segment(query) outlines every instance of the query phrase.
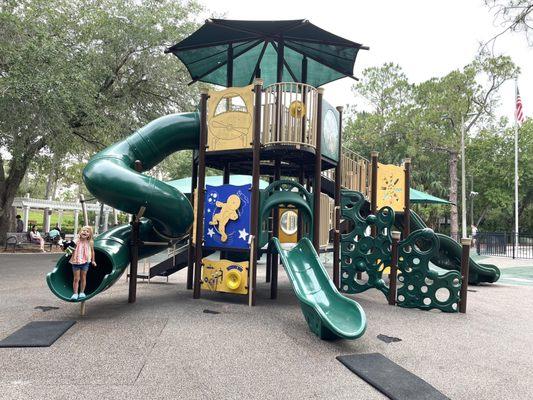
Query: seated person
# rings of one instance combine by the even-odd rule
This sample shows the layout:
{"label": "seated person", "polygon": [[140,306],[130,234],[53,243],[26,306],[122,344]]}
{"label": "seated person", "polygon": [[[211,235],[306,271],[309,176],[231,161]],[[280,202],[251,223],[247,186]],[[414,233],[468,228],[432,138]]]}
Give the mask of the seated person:
{"label": "seated person", "polygon": [[19,232],[17,233],[23,232],[24,228],[24,224],[22,220],[20,215],[16,215],[16,232]]}
{"label": "seated person", "polygon": [[40,250],[45,253],[44,246],[44,240],[40,234],[36,229],[36,225],[32,225],[30,230],[28,233],[29,238],[32,243],[38,243],[40,246]]}
{"label": "seated person", "polygon": [[61,245],[63,240],[62,239],[61,232],[59,227],[56,223],[56,225],[53,229],[49,231],[48,236],[51,242]]}

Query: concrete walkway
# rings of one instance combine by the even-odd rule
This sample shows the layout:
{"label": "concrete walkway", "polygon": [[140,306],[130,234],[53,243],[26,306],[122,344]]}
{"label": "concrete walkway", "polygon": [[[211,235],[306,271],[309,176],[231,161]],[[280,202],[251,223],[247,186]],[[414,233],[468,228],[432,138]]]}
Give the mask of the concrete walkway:
{"label": "concrete walkway", "polygon": [[[74,319],[79,321],[50,348],[0,349],[0,399],[262,399],[385,399],[382,395],[339,363],[334,357],[343,354],[379,352],[421,377],[453,399],[533,399],[533,359],[531,351],[533,340],[533,287],[504,284],[481,285],[470,288],[467,315],[420,311],[388,306],[382,294],[374,291],[355,296],[366,312],[368,321],[367,333],[357,341],[321,341],[309,331],[288,281],[281,269],[279,300],[268,300],[268,286],[264,283],[264,266],[259,269],[260,282],[258,306],[250,309],[243,298],[212,294],[193,301],[191,292],[185,289],[185,272],[172,276],[168,284],[156,277],[151,284],[139,283],[137,304],[127,305],[127,286],[124,277],[112,288],[88,303],[86,317],[79,317],[79,306],[60,301],[51,294],[45,283],[45,274],[51,270],[57,255],[0,255],[0,339],[32,320],[51,320]],[[400,342],[387,344],[376,338],[380,334],[398,337]],[[59,307],[44,313],[37,306]],[[207,309],[220,314],[205,313]]]}

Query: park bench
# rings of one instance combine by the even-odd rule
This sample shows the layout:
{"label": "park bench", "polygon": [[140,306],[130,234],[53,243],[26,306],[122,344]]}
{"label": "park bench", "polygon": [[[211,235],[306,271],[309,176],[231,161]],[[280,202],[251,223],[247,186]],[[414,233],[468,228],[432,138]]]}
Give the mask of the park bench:
{"label": "park bench", "polygon": [[[7,251],[9,246],[13,247],[12,248],[12,252],[15,252],[15,250],[18,246],[20,248],[26,246],[39,246],[39,243],[32,242],[28,237],[28,232],[8,232],[6,235],[5,251]],[[57,240],[53,241],[47,241],[45,237],[45,246],[49,246],[49,251],[51,251],[54,245],[58,246]]]}

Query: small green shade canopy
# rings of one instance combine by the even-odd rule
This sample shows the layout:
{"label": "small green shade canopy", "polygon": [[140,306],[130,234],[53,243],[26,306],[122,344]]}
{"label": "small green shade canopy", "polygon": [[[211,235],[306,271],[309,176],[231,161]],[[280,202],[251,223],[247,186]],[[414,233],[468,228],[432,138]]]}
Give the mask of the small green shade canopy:
{"label": "small green shade canopy", "polygon": [[202,27],[182,41],[170,47],[166,52],[175,54],[186,66],[194,82],[201,81],[223,86],[245,86],[251,84],[255,76],[261,76],[266,86],[278,82],[304,82],[316,87],[344,77],[352,77],[354,65],[359,50],[369,48],[332,34],[314,25],[307,20],[259,21],[209,19]]}
{"label": "small green shade canopy", "polygon": [[410,199],[411,203],[416,203],[445,204],[452,204],[452,203],[446,200],[442,199],[421,191],[411,188],[410,189]]}
{"label": "small green shade canopy", "polygon": [[[170,181],[165,182],[172,186],[180,191],[185,194],[190,194],[191,190],[191,177]],[[230,184],[240,186],[248,184],[252,184],[252,176],[246,175],[230,175]],[[205,185],[218,186],[223,184],[223,176],[205,176]],[[260,189],[264,189],[268,186],[268,182],[260,179],[259,184]]]}

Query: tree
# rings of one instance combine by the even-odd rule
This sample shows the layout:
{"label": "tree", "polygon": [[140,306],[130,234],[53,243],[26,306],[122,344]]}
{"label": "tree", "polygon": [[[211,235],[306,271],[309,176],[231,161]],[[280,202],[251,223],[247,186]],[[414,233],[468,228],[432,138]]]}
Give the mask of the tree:
{"label": "tree", "polygon": [[137,1],[133,0],[6,0],[0,4],[0,136],[0,202],[0,242],[4,240],[9,221],[7,212],[30,164],[39,156],[54,155],[61,159],[69,154],[86,155],[123,136],[156,117],[173,112],[193,110],[198,97],[198,88],[187,87],[188,75],[183,66],[173,57],[164,54],[164,49],[192,32],[196,26],[194,19],[200,8],[194,1],[156,0]]}
{"label": "tree", "polygon": [[447,192],[449,200],[454,204],[451,208],[451,236],[458,238],[458,167],[462,116],[473,114],[465,119],[464,130],[467,141],[478,130],[491,125],[495,118],[494,113],[498,100],[498,90],[504,82],[516,76],[518,69],[508,57],[490,57],[483,54],[461,70],[453,71],[441,78],[434,78],[416,85],[410,83],[400,67],[390,64],[368,69],[364,73],[365,79],[354,88],[372,105],[372,112],[351,112],[346,125],[347,144],[356,152],[367,154],[371,149],[380,151],[380,159],[387,163],[399,163],[402,158],[409,156],[413,158],[413,179],[417,186],[441,197]]}
{"label": "tree", "polygon": [[352,107],[348,112],[348,118],[346,128],[347,133],[346,138],[348,147],[362,155],[368,156],[372,150],[379,151],[381,159],[391,163],[398,163],[408,152],[406,138],[409,131],[409,122],[411,110],[414,103],[413,96],[413,85],[409,83],[407,78],[400,66],[392,63],[387,63],[380,67],[368,68],[363,71],[363,79],[353,87],[353,92],[366,100],[372,108],[373,112],[356,112],[356,108]]}
{"label": "tree", "polygon": [[[481,131],[467,148],[468,171],[474,176],[474,188],[480,195],[475,199],[476,223],[482,229],[489,231],[514,230],[514,129],[499,125],[493,129]],[[533,231],[533,219],[529,216],[533,210],[533,150],[533,124],[528,120],[520,129],[519,140],[519,218],[521,231],[529,232]]]}
{"label": "tree", "polygon": [[457,175],[462,129],[466,140],[473,134],[474,128],[480,129],[494,118],[495,107],[498,103],[498,91],[503,83],[517,75],[518,70],[509,57],[488,57],[481,55],[475,61],[468,65],[461,71],[453,71],[444,77],[437,79],[432,79],[417,86],[417,116],[419,120],[418,129],[413,131],[413,140],[417,142],[421,148],[432,153],[442,153],[447,156],[449,177],[449,200],[452,204],[450,216],[450,234],[453,238],[458,239],[458,179]]}
{"label": "tree", "polygon": [[527,40],[530,46],[533,45],[533,38],[531,35],[533,28],[533,0],[485,0],[485,4],[493,11],[496,19],[500,24],[503,30],[487,42],[489,43],[494,41],[500,36],[508,32],[524,32]]}

